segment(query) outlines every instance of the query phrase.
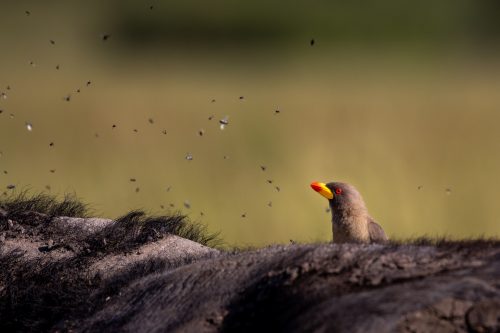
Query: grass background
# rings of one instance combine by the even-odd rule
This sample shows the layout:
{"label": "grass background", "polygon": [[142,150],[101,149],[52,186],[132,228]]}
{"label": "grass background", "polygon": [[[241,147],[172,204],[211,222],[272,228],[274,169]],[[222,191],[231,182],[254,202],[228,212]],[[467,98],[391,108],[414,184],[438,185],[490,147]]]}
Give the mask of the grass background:
{"label": "grass background", "polygon": [[[0,88],[8,97],[0,100],[0,187],[9,185],[60,194],[74,192],[106,217],[116,217],[136,207],[159,213],[178,209],[218,231],[226,242],[242,245],[261,245],[275,242],[328,240],[331,236],[330,217],[325,211],[326,201],[308,188],[311,181],[343,180],[354,184],[363,195],[371,213],[392,237],[447,235],[451,237],[499,236],[500,136],[500,63],[497,49],[499,32],[494,1],[397,2],[393,1],[358,3],[296,1],[285,6],[277,1],[260,1],[235,4],[227,1],[170,3],[161,1],[50,1],[42,3],[27,1],[3,4],[0,20]],[[228,114],[230,125],[221,132],[217,121]],[[25,122],[33,123],[32,132],[26,131]],[[184,159],[188,152],[194,156],[192,162]],[[101,39],[103,34],[111,35],[106,42]],[[192,208],[183,207],[187,199]]]}

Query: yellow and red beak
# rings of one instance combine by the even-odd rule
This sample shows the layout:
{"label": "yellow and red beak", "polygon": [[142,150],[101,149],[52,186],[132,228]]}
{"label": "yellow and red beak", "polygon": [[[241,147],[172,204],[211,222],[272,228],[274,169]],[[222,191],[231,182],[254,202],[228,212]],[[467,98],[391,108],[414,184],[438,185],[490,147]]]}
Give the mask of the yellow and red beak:
{"label": "yellow and red beak", "polygon": [[326,184],[318,182],[312,182],[310,186],[311,186],[311,188],[320,194],[324,197],[328,199],[333,199],[334,195],[332,191],[326,186]]}

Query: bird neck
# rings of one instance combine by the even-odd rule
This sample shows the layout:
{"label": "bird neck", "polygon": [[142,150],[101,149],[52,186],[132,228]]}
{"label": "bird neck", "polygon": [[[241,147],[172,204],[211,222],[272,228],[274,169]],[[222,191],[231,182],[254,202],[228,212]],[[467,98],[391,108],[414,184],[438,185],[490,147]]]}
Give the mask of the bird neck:
{"label": "bird neck", "polygon": [[354,224],[362,223],[363,221],[367,221],[368,213],[366,207],[360,206],[355,207],[349,206],[351,207],[332,207],[331,211],[332,213],[332,223],[339,226],[346,226]]}

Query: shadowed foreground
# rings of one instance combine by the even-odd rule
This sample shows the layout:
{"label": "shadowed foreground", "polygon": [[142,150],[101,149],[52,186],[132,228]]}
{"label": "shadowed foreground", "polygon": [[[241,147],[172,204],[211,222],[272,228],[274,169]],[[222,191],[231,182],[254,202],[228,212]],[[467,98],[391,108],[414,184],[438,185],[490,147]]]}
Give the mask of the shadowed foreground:
{"label": "shadowed foreground", "polygon": [[228,252],[211,247],[216,239],[181,216],[148,217],[140,212],[133,212],[115,221],[84,217],[85,209],[74,202],[63,206],[46,198],[45,204],[10,202],[2,203],[0,216],[0,331],[79,331],[94,332],[109,331],[152,332],[177,331],[208,332],[260,331],[379,332],[387,331],[408,332],[453,332],[457,331],[496,332],[500,331],[500,242],[484,240],[453,242],[418,241],[411,244],[365,245],[309,244],[305,245],[273,246],[257,250]]}

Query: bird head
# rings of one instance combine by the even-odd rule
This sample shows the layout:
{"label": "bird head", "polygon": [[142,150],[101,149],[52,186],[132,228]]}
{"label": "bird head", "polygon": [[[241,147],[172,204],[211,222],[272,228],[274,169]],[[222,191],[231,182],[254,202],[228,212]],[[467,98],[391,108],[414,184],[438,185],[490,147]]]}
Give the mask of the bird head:
{"label": "bird head", "polygon": [[330,207],[332,208],[332,212],[337,211],[354,210],[358,211],[362,210],[366,210],[365,204],[360,194],[355,187],[349,184],[340,182],[331,182],[326,184],[319,182],[311,182],[311,188],[329,200]]}

